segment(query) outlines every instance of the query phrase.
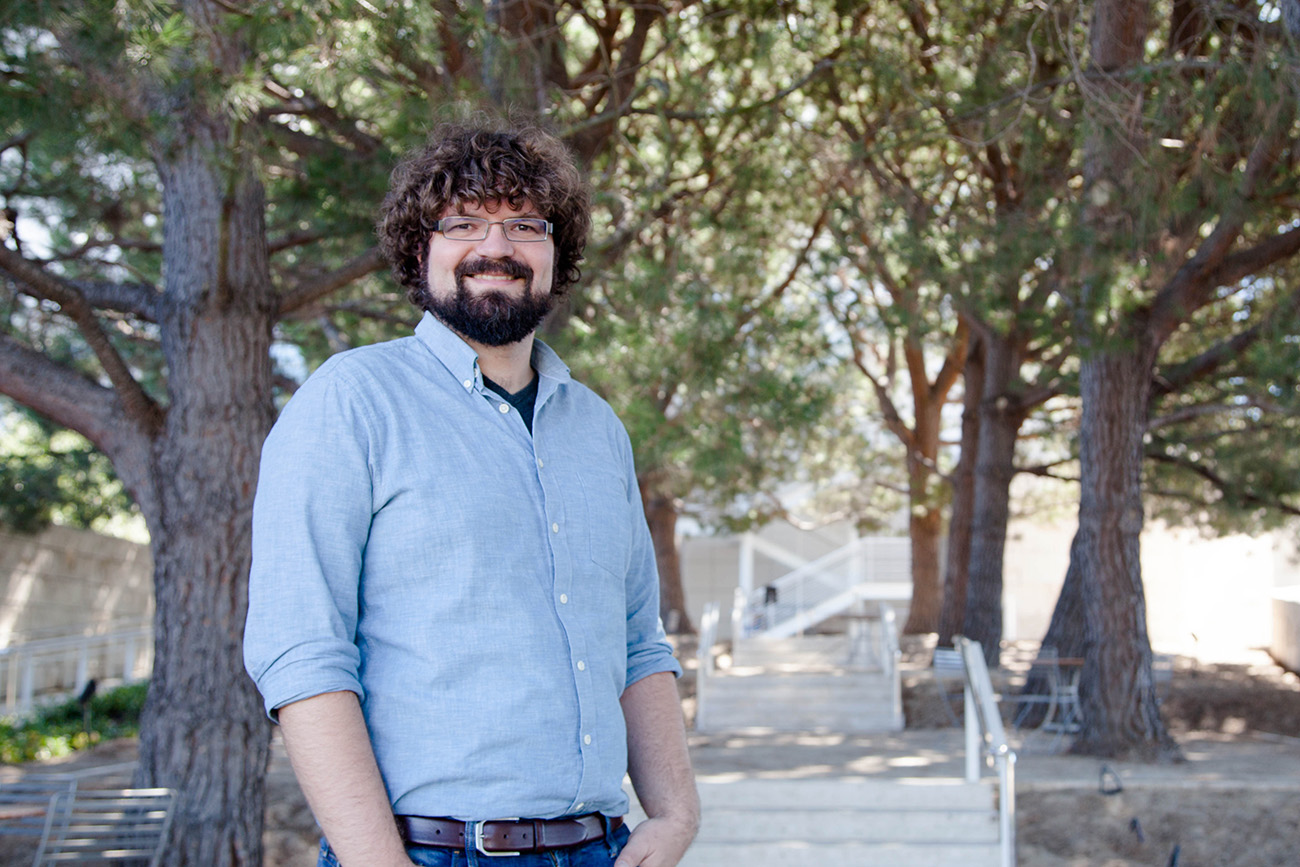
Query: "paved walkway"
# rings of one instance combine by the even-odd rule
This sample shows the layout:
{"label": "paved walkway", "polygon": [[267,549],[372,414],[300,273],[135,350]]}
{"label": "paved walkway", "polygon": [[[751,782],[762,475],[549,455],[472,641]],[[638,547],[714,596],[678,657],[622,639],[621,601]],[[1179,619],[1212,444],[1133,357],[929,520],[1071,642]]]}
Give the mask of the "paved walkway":
{"label": "paved walkway", "polygon": [[[777,735],[691,736],[691,750],[697,773],[701,778],[840,778],[848,776],[889,777],[962,777],[965,759],[963,735],[960,729],[950,728],[872,735]],[[1300,739],[1259,735],[1228,736],[1200,732],[1181,735],[1178,739],[1186,758],[1185,762],[1152,765],[1046,753],[1047,740],[1016,745],[1018,757],[1016,771],[1018,791],[1098,787],[1103,764],[1116,773],[1122,786],[1201,787],[1272,789],[1300,792]]]}

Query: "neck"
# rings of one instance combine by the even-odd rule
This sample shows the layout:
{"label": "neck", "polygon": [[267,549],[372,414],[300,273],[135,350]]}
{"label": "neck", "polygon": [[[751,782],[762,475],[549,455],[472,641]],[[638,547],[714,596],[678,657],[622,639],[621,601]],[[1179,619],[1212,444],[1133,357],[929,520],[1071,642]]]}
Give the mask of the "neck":
{"label": "neck", "polygon": [[521,341],[503,346],[488,346],[469,340],[465,340],[476,352],[481,373],[513,394],[526,387],[532,380],[534,374],[531,364],[531,359],[534,337],[531,333]]}

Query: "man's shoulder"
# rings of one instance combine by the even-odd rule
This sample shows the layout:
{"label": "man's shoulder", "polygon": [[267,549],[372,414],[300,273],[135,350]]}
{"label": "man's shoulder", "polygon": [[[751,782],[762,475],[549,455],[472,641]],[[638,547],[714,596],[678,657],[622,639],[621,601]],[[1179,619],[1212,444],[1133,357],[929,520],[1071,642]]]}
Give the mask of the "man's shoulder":
{"label": "man's shoulder", "polygon": [[565,385],[568,397],[580,412],[589,413],[595,418],[599,418],[615,425],[622,429],[623,425],[616,412],[608,401],[591,388],[576,379],[570,379]]}
{"label": "man's shoulder", "polygon": [[409,359],[411,351],[418,340],[413,335],[341,351],[327,358],[307,380],[323,383],[332,379],[353,380],[363,380],[376,376],[389,376]]}

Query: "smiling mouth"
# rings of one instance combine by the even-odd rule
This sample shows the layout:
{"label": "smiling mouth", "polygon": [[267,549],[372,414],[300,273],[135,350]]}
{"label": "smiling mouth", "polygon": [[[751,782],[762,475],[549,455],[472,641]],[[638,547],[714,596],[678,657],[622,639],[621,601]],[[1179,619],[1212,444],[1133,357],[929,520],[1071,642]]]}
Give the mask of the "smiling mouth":
{"label": "smiling mouth", "polygon": [[512,282],[524,279],[525,278],[492,272],[485,273],[472,273],[465,276],[470,279],[482,280],[500,282]]}
{"label": "smiling mouth", "polygon": [[479,259],[460,263],[454,271],[458,280],[472,279],[501,284],[517,281],[530,283],[533,276],[532,269],[520,262],[510,259],[496,260]]}

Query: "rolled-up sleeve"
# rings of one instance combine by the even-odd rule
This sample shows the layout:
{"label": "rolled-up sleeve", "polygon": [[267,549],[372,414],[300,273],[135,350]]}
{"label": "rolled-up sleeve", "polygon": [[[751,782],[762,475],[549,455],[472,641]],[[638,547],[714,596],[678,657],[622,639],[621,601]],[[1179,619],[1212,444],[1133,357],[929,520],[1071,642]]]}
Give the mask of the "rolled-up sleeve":
{"label": "rolled-up sleeve", "polygon": [[623,433],[622,444],[630,482],[628,486],[632,520],[632,541],[627,582],[627,687],[654,673],[668,671],[679,677],[683,671],[674,656],[660,617],[659,577],[651,539],[638,487],[630,442]]}
{"label": "rolled-up sleeve", "polygon": [[261,692],[269,715],[284,705],[327,692],[351,691],[364,699],[356,642],[360,574],[373,511],[371,446],[374,428],[359,394],[335,364],[327,363],[292,398],[264,444],[254,508],[249,602],[244,641],[245,666]]}

